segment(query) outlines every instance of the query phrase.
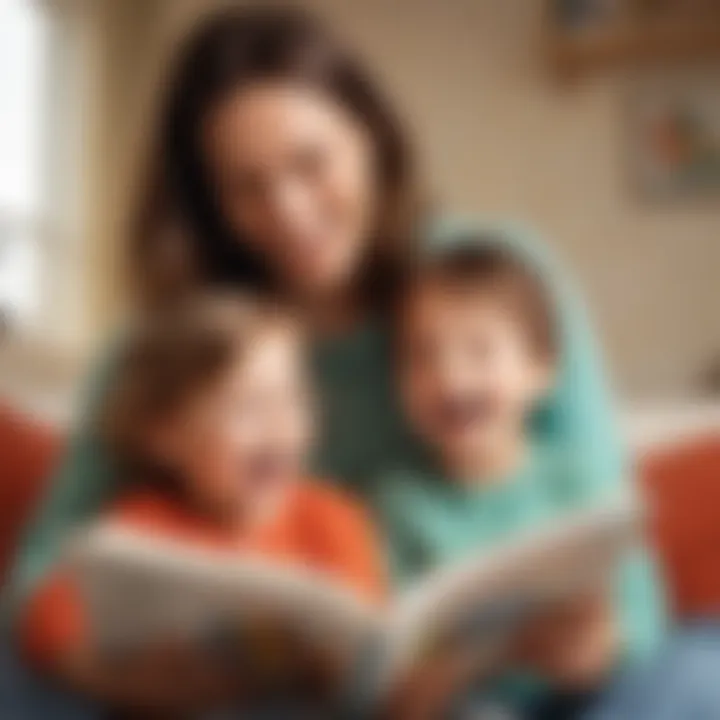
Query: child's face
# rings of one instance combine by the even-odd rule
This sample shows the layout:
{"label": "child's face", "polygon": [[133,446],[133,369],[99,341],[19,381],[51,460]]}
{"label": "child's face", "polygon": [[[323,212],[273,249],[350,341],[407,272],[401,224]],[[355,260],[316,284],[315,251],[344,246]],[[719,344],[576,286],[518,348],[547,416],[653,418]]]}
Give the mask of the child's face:
{"label": "child's face", "polygon": [[299,477],[311,441],[312,429],[311,411],[301,355],[301,343],[296,333],[289,329],[280,327],[266,329],[246,348],[245,352],[217,381],[191,401],[161,432],[164,454],[169,464],[185,478],[191,493],[200,503],[216,509],[223,508],[234,514],[238,509],[252,514],[274,505],[291,483]]}
{"label": "child's face", "polygon": [[401,331],[401,382],[406,410],[416,432],[447,460],[472,457],[522,431],[528,414],[550,383],[550,366],[530,344],[529,333],[517,313],[490,290],[475,290],[449,286],[447,282],[426,281],[413,290],[405,309]]}

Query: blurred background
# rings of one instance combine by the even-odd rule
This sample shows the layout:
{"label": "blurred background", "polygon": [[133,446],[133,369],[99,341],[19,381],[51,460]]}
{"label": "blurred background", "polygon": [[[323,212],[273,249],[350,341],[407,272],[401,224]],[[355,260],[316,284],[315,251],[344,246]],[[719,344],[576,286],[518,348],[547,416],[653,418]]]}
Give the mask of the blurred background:
{"label": "blurred background", "polygon": [[[720,2],[703,0],[307,0],[357,45],[388,87],[411,126],[433,190],[449,210],[516,217],[541,232],[565,259],[585,294],[624,408],[658,408],[651,422],[720,423]],[[0,334],[0,391],[28,405],[63,415],[87,357],[111,337],[123,307],[121,260],[128,211],[133,201],[166,64],[180,36],[205,12],[219,3],[208,0],[0,0]]]}

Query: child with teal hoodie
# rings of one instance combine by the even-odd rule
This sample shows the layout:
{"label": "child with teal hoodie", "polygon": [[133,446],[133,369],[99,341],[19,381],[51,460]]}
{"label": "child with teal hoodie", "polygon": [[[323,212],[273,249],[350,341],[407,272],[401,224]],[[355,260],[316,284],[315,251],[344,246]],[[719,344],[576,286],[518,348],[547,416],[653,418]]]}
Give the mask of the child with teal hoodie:
{"label": "child with teal hoodie", "polygon": [[[550,525],[560,518],[623,491],[619,458],[590,444],[556,443],[537,431],[538,425],[573,421],[558,414],[557,392],[572,392],[573,358],[563,354],[568,331],[560,300],[563,287],[550,289],[542,265],[498,232],[457,233],[439,246],[429,248],[401,297],[397,315],[399,379],[407,420],[429,451],[384,476],[378,487],[378,506],[387,533],[394,571],[400,584],[434,568],[486,551],[531,528]],[[526,718],[566,697],[578,698],[566,712],[553,711],[552,717],[580,717],[591,711],[598,696],[616,675],[656,653],[664,633],[665,618],[661,592],[649,557],[639,550],[621,566],[612,582],[542,616],[522,631],[507,668],[493,686],[503,703]],[[475,669],[471,657],[454,669],[443,668],[444,680],[424,678],[412,691],[410,703],[419,702],[427,713],[434,703],[439,717],[448,696],[472,684]],[[598,442],[605,437],[599,427]]]}

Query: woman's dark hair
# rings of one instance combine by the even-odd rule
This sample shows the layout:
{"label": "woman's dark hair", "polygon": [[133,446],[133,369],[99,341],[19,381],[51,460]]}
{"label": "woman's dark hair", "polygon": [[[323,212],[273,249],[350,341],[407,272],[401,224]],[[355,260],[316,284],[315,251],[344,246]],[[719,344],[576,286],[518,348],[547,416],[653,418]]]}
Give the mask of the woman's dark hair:
{"label": "woman's dark hair", "polygon": [[226,9],[210,17],[188,38],[170,78],[146,188],[132,232],[130,270],[142,301],[153,304],[175,299],[183,290],[194,285],[239,285],[262,291],[274,291],[272,272],[225,223],[206,173],[199,142],[200,128],[205,117],[224,98],[246,85],[267,79],[287,79],[321,89],[348,109],[368,129],[377,153],[380,210],[357,290],[364,302],[383,304],[405,260],[405,244],[411,236],[419,206],[407,142],[395,118],[356,58],[337,42],[319,20],[298,9],[256,6]]}

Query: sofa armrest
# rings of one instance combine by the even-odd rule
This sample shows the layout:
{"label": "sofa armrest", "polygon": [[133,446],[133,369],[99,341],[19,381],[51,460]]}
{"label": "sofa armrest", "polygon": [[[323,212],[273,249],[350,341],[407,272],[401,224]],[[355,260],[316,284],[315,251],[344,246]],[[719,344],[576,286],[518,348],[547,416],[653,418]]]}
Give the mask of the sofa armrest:
{"label": "sofa armrest", "polygon": [[56,463],[62,444],[59,432],[47,425],[24,415],[0,401],[0,584],[5,579],[9,565],[24,529],[33,513],[36,504],[43,491],[46,479]]}
{"label": "sofa armrest", "polygon": [[651,530],[653,541],[658,552],[669,590],[671,604],[678,617],[720,616],[720,433],[711,433],[649,454],[641,462],[641,480],[650,505],[652,525]]}

